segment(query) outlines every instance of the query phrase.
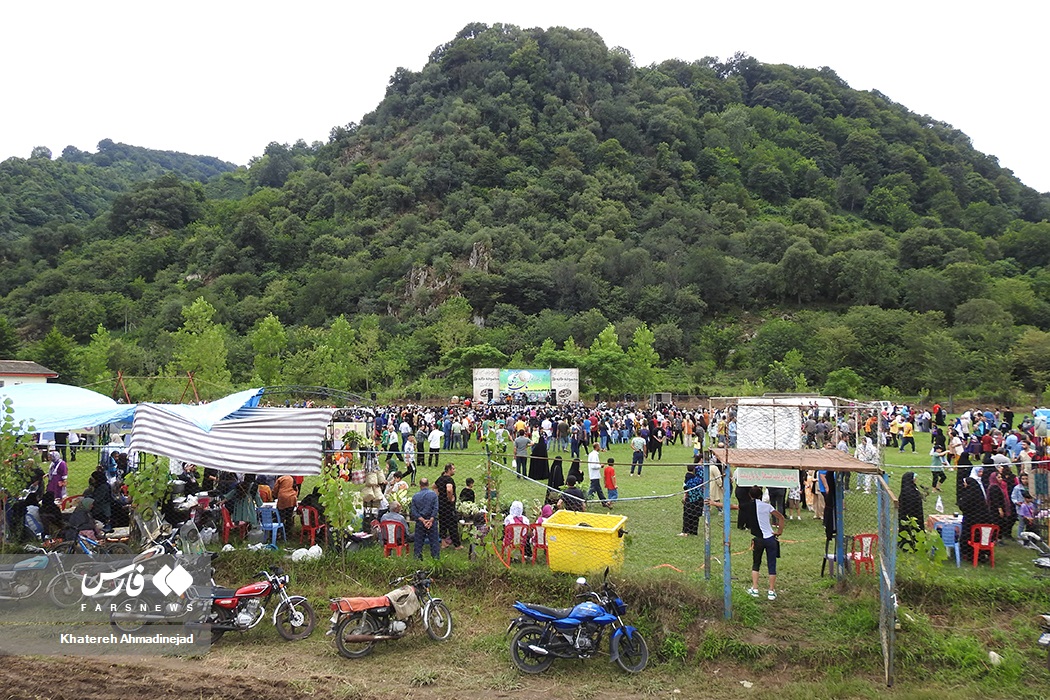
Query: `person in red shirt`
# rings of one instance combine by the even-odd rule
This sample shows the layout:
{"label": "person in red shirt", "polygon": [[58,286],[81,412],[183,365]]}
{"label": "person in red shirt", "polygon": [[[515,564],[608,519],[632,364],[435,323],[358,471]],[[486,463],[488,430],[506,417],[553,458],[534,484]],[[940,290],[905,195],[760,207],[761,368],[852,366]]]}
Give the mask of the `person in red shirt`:
{"label": "person in red shirt", "polygon": [[611,456],[607,461],[607,465],[603,469],[604,486],[607,491],[609,501],[615,501],[618,497],[618,493],[616,481],[615,466],[614,460]]}

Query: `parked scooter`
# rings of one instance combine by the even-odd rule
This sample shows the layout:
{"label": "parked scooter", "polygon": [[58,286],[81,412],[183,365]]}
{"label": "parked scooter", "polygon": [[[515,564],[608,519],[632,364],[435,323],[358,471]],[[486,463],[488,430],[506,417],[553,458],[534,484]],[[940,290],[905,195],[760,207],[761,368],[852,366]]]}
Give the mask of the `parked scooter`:
{"label": "parked scooter", "polygon": [[[636,673],[642,671],[648,663],[648,647],[644,638],[634,627],[624,624],[621,616],[626,613],[627,607],[608,580],[607,568],[599,591],[589,589],[575,597],[589,599],[570,608],[551,608],[539,605],[516,602],[513,606],[523,615],[511,621],[506,633],[517,630],[510,643],[511,656],[516,667],[522,672],[534,674],[546,671],[556,658],[582,659],[591,658],[599,654],[605,629],[611,625],[610,656],[625,672]],[[576,580],[579,586],[587,587],[587,580],[582,577]]]}
{"label": "parked scooter", "polygon": [[397,578],[389,584],[394,586],[407,581],[411,582],[383,596],[375,597],[332,598],[330,607],[333,612],[329,634],[334,634],[338,653],[347,658],[358,658],[369,655],[378,641],[395,640],[406,635],[414,616],[418,612],[427,635],[434,641],[445,641],[451,636],[453,625],[451,614],[442,600],[431,596],[430,589],[432,582],[427,572],[417,571],[411,575]]}

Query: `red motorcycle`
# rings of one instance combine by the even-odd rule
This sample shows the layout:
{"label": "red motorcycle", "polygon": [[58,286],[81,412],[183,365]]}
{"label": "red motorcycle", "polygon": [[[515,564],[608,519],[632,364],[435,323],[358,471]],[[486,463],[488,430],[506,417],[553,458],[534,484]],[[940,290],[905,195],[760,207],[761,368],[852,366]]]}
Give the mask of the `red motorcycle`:
{"label": "red motorcycle", "polygon": [[210,610],[203,622],[210,630],[210,642],[215,643],[228,631],[244,632],[257,626],[266,616],[265,604],[276,594],[279,600],[271,618],[278,632],[284,639],[292,641],[305,639],[311,634],[316,624],[316,615],[308,600],[302,596],[292,596],[287,593],[288,577],[280,568],[258,573],[266,579],[237,589],[215,587],[210,589],[210,599],[194,600],[195,589],[191,589],[182,608],[187,613],[157,612],[158,606],[143,603],[138,599],[123,600],[111,615],[111,623],[121,631],[134,633],[147,624],[194,624],[187,621],[188,614],[201,605],[210,605]]}
{"label": "red motorcycle", "polygon": [[258,625],[265,615],[264,603],[276,594],[279,600],[273,614],[273,622],[279,634],[286,640],[295,641],[307,638],[312,632],[316,624],[316,615],[308,600],[302,596],[292,596],[287,593],[288,577],[278,566],[270,571],[259,572],[266,580],[244,586],[236,590],[216,588],[212,592],[212,611],[209,619],[213,644],[227,631],[243,632]]}

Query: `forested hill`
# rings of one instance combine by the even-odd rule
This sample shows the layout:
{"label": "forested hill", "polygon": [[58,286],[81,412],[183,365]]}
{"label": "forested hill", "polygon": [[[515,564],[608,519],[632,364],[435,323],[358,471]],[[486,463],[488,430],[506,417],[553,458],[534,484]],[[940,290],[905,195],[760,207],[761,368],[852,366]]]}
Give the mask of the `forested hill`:
{"label": "forested hill", "polygon": [[91,220],[108,209],[116,195],[130,189],[137,183],[154,179],[171,172],[191,181],[207,181],[225,172],[233,172],[237,166],[210,156],[192,156],[175,152],[154,150],[118,143],[105,139],[98,143],[98,153],[89,153],[70,146],[66,147],[59,158],[53,160],[51,151],[44,147],[35,148],[28,159],[10,158],[0,163],[0,230],[5,240],[10,240],[13,233],[49,224]]}
{"label": "forested hill", "polygon": [[[827,388],[844,393],[993,391],[1007,399],[1016,388],[1040,390],[1050,377],[1050,198],[1029,188],[947,123],[912,113],[879,93],[854,91],[831,70],[765,64],[748,56],[636,66],[627,50],[607,47],[593,31],[476,25],[435,50],[421,72],[398,69],[377,109],[357,124],[334,128],[326,144],[271,145],[250,167],[197,184],[168,175],[116,195],[109,211],[72,207],[93,220],[54,210],[45,220],[0,212],[3,226],[0,341],[85,383],[102,381],[117,369],[146,376],[194,369],[217,387],[246,382],[324,384],[360,390],[463,391],[472,365],[580,365],[587,389],[608,393],[741,385],[770,389]],[[30,161],[6,161],[5,174],[29,167]],[[215,175],[172,167],[192,180]],[[17,175],[9,175],[0,192],[18,189]],[[54,163],[104,156],[69,154]]]}

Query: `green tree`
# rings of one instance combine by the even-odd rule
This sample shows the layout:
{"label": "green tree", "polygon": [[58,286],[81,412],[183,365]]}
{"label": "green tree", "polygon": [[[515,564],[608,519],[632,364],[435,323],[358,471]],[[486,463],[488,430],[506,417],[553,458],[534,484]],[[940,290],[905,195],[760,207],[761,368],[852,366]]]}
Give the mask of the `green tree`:
{"label": "green tree", "polygon": [[730,355],[737,350],[739,342],[739,330],[734,324],[722,325],[711,322],[702,328],[699,334],[700,344],[703,349],[711,358],[716,368],[720,370],[725,369]]}
{"label": "green tree", "polygon": [[654,347],[655,335],[644,322],[634,332],[631,345],[626,352],[629,366],[629,381],[633,392],[645,396],[656,390],[659,374],[657,367],[660,361],[660,357]]}
{"label": "green tree", "polygon": [[254,368],[255,376],[263,386],[272,386],[281,384],[282,357],[288,346],[287,334],[281,321],[271,313],[266,318],[262,319],[249,334],[249,340],[254,351]]}
{"label": "green tree", "polygon": [[80,352],[80,364],[82,372],[82,378],[86,385],[91,386],[112,379],[112,373],[110,369],[110,359],[114,342],[109,331],[99,324],[86,347],[82,348]]}
{"label": "green tree", "polygon": [[81,371],[74,341],[53,328],[40,342],[30,347],[28,354],[28,358],[57,373],[59,381],[66,384],[79,384]]}
{"label": "green tree", "polygon": [[232,377],[227,364],[226,330],[212,321],[217,310],[201,296],[182,309],[184,324],[173,336],[174,344],[173,362],[167,368],[172,375],[193,372],[199,393],[212,397],[224,395],[231,388]]}
{"label": "green tree", "polygon": [[14,327],[6,316],[0,315],[0,358],[13,358],[17,356],[21,342]]}
{"label": "green tree", "polygon": [[855,398],[861,396],[864,382],[862,377],[849,367],[842,367],[829,373],[821,392],[826,396],[836,396],[846,398]]}
{"label": "green tree", "polygon": [[1011,354],[1015,376],[1020,378],[1024,387],[1036,394],[1037,400],[1041,400],[1042,396],[1050,382],[1050,333],[1031,328],[1024,331],[1013,346]]}

